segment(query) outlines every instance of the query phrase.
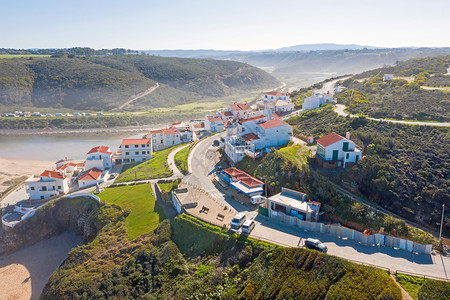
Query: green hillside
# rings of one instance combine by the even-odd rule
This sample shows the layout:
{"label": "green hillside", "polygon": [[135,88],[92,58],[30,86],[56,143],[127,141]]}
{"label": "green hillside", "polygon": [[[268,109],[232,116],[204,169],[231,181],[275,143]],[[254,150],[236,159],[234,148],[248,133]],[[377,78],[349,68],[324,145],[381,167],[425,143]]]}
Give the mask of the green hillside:
{"label": "green hillside", "polygon": [[201,59],[166,58],[153,56],[136,55],[93,56],[66,58],[62,57],[24,58],[0,59],[0,105],[13,106],[63,108],[78,109],[111,110],[126,102],[131,96],[143,92],[159,82],[163,86],[156,96],[143,98],[144,104],[140,104],[139,108],[148,108],[176,105],[231,95],[238,92],[274,87],[280,84],[278,80],[261,70],[246,64],[230,61],[220,61]]}
{"label": "green hillside", "polygon": [[[437,121],[450,122],[450,90],[433,90],[426,87],[450,87],[450,76],[446,75],[450,60],[450,56],[440,56],[438,57],[418,58],[399,63],[392,67],[386,67],[365,72],[354,76],[341,83],[348,89],[337,95],[337,102],[347,105],[349,113],[362,114],[377,118],[389,118],[410,120]],[[394,74],[394,80],[383,81],[383,74]]]}

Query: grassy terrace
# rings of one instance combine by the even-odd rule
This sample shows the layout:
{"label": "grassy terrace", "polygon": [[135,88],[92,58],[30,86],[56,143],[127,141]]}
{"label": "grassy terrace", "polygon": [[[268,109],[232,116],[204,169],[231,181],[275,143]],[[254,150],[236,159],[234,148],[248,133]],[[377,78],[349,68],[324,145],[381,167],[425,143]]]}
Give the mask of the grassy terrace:
{"label": "grassy terrace", "polygon": [[303,146],[299,145],[294,145],[290,146],[284,147],[278,150],[278,153],[282,154],[285,158],[289,160],[295,164],[299,167],[301,167],[307,163],[307,159],[306,158],[309,152],[309,149]]}
{"label": "grassy terrace", "polygon": [[142,184],[138,185],[133,185],[108,188],[98,195],[100,198],[108,204],[114,204],[119,206],[126,210],[131,211],[125,220],[125,225],[128,231],[128,238],[131,240],[145,233],[147,233],[155,229],[162,220],[165,219],[165,215],[161,207],[156,202],[156,200],[150,184]]}
{"label": "grassy terrace", "polygon": [[188,168],[187,164],[188,156],[192,148],[194,147],[195,143],[191,143],[191,144],[177,153],[174,158],[175,162],[175,164],[180,171],[181,173],[186,174],[188,173]]}
{"label": "grassy terrace", "polygon": [[116,181],[118,183],[123,182],[143,180],[160,178],[169,177],[173,175],[172,171],[169,167],[167,162],[167,158],[171,151],[172,151],[179,146],[175,146],[164,150],[158,151],[153,153],[153,157],[149,160],[145,162],[125,165],[124,168],[119,176]]}

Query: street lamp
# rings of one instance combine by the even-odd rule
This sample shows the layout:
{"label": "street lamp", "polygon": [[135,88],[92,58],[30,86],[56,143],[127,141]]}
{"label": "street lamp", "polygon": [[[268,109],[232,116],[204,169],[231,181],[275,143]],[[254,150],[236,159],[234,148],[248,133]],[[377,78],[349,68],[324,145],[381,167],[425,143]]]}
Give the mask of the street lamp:
{"label": "street lamp", "polygon": [[441,248],[442,244],[442,240],[441,239],[442,235],[442,231],[444,220],[444,216],[445,204],[442,204],[442,211],[441,222],[440,226],[439,241],[439,245]]}

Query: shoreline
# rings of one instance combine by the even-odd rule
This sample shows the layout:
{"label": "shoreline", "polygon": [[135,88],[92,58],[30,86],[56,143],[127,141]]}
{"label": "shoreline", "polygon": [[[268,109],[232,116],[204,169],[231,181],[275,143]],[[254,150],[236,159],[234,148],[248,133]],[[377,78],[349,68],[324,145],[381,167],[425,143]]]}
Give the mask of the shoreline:
{"label": "shoreline", "polygon": [[95,128],[64,129],[59,128],[51,129],[0,129],[0,136],[3,135],[45,135],[68,134],[81,134],[86,133],[90,134],[101,133],[115,133],[138,132],[154,130],[162,128],[167,127],[167,124],[149,124],[151,125],[135,126],[117,127]]}

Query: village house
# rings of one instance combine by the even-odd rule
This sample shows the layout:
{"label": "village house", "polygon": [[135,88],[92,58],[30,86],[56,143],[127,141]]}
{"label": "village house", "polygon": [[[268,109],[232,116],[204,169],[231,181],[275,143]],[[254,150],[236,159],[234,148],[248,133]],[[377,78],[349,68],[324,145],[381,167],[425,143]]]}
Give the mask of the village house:
{"label": "village house", "polygon": [[307,199],[307,195],[301,192],[289,189],[283,187],[281,193],[272,196],[267,199],[267,203],[268,213],[269,217],[281,217],[284,215],[296,217],[301,220],[306,221],[312,221],[317,222],[319,218],[319,214],[321,203],[319,202],[311,201]]}
{"label": "village house", "polygon": [[250,115],[251,115],[252,110],[251,106],[247,103],[238,104],[234,103],[236,104],[230,104],[226,109],[226,111],[228,111],[232,114],[232,118],[235,118],[239,120],[241,119],[245,119]]}
{"label": "village house", "polygon": [[394,79],[394,75],[392,74],[384,74],[383,79],[383,81],[393,80]]}
{"label": "village house", "polygon": [[333,99],[332,95],[328,93],[326,94],[319,93],[315,93],[315,94],[309,97],[305,98],[304,102],[302,106],[302,110],[304,111],[318,108],[322,105],[327,103],[331,103]]}
{"label": "village house", "polygon": [[262,99],[265,101],[271,101],[282,100],[290,103],[291,101],[291,100],[288,94],[274,91],[264,92]]}
{"label": "village house", "polygon": [[275,113],[281,115],[289,113],[293,111],[294,109],[294,105],[293,103],[282,100],[277,100],[273,102],[269,102],[265,104],[264,108],[270,110],[271,113]]}
{"label": "village house", "polygon": [[257,108],[261,110],[269,110],[269,114],[273,114],[275,113],[280,115],[289,113],[294,110],[294,105],[291,100],[288,94],[272,91],[263,94],[262,99],[256,102],[257,104]]}
{"label": "village house", "polygon": [[206,116],[204,126],[205,124],[205,130],[206,130],[212,133],[215,133],[224,131],[224,123],[222,119],[218,117],[212,116]]}
{"label": "village house", "polygon": [[110,147],[104,146],[99,146],[92,148],[87,154],[87,155],[85,163],[85,169],[88,170],[94,168],[96,168],[102,170],[107,170],[111,169],[113,165],[112,154]]}
{"label": "village house", "polygon": [[123,139],[118,151],[117,150],[114,156],[114,160],[116,164],[125,164],[139,162],[143,162],[151,159],[152,155],[152,140],[147,138],[143,139]]}
{"label": "village house", "polygon": [[241,160],[246,156],[250,157],[254,159],[262,156],[266,153],[269,152],[271,147],[278,147],[291,141],[293,130],[291,126],[277,117],[272,116],[270,120],[264,115],[259,116],[240,121],[237,125],[238,126],[227,129],[227,135],[225,138],[225,152],[234,164],[235,163]]}
{"label": "village house", "polygon": [[84,170],[84,163],[79,163],[69,162],[62,164],[59,161],[58,163],[57,161],[55,170],[66,176],[70,179],[75,175],[80,172]]}
{"label": "village house", "polygon": [[156,151],[165,149],[182,143],[181,134],[182,133],[175,128],[173,127],[164,129],[150,131],[147,137],[152,139],[153,149],[153,151]]}
{"label": "village house", "polygon": [[38,175],[34,175],[29,178],[25,181],[25,188],[27,194],[31,200],[45,199],[67,193],[69,190],[69,181],[68,177],[62,174],[58,171],[51,171],[47,170]]}
{"label": "village house", "polygon": [[226,169],[222,171],[223,180],[230,185],[239,192],[249,197],[262,195],[263,191],[263,187],[264,183],[257,179],[251,176],[245,172],[236,168],[232,167],[233,168]]}
{"label": "village house", "polygon": [[355,143],[350,140],[350,134],[348,131],[345,138],[333,132],[317,140],[317,150],[315,156],[315,162],[320,166],[326,168],[333,168],[340,167],[344,168],[350,164],[353,164],[357,162],[361,159],[362,155],[361,151],[357,149]]}
{"label": "village house", "polygon": [[108,176],[108,171],[103,171],[97,168],[93,168],[84,172],[78,179],[78,184],[80,189],[99,184],[103,182],[106,176]]}
{"label": "village house", "polygon": [[[187,143],[193,141],[193,133],[191,129],[191,122],[175,122],[170,125],[169,128],[176,128],[180,133],[180,135],[182,143]],[[193,121],[196,122],[198,121]]]}

